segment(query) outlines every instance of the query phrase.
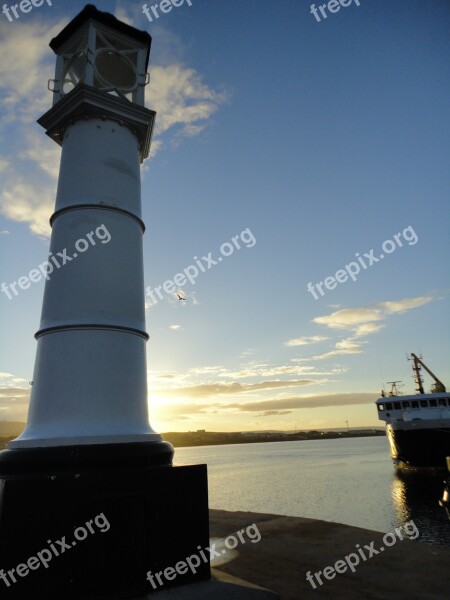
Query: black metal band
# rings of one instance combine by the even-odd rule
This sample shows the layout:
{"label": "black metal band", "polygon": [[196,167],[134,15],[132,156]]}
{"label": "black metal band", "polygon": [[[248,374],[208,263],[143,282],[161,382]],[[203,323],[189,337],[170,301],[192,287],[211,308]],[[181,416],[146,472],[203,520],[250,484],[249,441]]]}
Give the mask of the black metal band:
{"label": "black metal band", "polygon": [[37,339],[45,334],[69,330],[99,329],[112,331],[116,331],[134,334],[144,338],[147,342],[149,339],[149,335],[145,331],[124,326],[99,324],[77,324],[75,325],[64,325],[45,328],[38,331],[34,337]]}
{"label": "black metal band", "polygon": [[110,211],[117,212],[135,220],[139,224],[144,234],[146,228],[144,223],[141,219],[131,212],[124,209],[109,205],[88,203],[84,203],[70,206],[62,208],[54,212],[50,219],[50,225],[52,226],[55,219],[62,214],[70,211],[84,209],[108,210]]}
{"label": "black metal band", "polygon": [[87,445],[20,448],[13,448],[5,450],[0,453],[0,476],[6,474],[19,475],[23,473],[45,473],[47,478],[49,469],[53,472],[68,471],[75,469],[101,470],[103,468],[111,468],[115,471],[125,469],[135,469],[139,467],[171,467],[174,451],[173,446],[167,441],[155,441],[153,442],[103,443]]}

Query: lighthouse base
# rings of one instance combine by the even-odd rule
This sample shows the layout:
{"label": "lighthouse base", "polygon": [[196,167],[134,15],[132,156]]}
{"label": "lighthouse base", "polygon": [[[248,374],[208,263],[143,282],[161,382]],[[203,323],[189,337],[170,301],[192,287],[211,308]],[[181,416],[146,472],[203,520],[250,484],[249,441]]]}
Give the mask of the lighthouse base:
{"label": "lighthouse base", "polygon": [[208,498],[206,465],[180,467],[162,466],[145,466],[125,463],[71,467],[58,465],[54,468],[38,469],[31,467],[28,472],[18,472],[17,463],[13,470],[4,456],[0,452],[0,595],[1,599],[28,600],[33,597],[39,600],[115,600],[137,597],[171,587],[210,579]]}

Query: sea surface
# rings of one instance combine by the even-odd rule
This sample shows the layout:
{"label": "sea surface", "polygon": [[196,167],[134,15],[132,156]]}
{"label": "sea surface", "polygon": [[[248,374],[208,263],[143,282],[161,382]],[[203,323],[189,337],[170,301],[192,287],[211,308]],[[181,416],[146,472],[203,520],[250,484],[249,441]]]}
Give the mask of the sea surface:
{"label": "sea surface", "polygon": [[394,528],[412,519],[420,532],[419,541],[450,546],[450,522],[444,509],[437,504],[442,495],[444,476],[397,476],[390,459],[387,439],[383,437],[356,438],[211,446],[184,448],[175,448],[174,465],[182,465],[206,463],[208,468],[209,502],[211,508],[233,511],[251,511],[305,517],[337,522],[384,532],[393,531]]}

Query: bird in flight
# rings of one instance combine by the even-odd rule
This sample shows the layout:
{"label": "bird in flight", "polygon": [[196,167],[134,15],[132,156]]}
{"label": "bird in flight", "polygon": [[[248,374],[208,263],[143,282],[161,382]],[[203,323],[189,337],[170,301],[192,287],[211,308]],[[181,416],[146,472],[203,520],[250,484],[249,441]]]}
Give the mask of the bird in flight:
{"label": "bird in flight", "polygon": [[184,301],[187,300],[178,293],[177,294],[179,301]]}

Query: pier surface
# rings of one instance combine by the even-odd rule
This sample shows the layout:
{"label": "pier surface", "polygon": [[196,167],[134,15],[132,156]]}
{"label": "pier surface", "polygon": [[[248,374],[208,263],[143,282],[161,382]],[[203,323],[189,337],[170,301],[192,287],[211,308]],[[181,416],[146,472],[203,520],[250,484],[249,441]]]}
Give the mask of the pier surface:
{"label": "pier surface", "polygon": [[358,564],[353,574],[348,568],[344,574],[337,574],[330,581],[322,576],[323,585],[319,585],[315,579],[316,589],[306,580],[306,572],[316,573],[357,551],[356,544],[360,546],[366,556],[370,554],[365,545],[378,549],[383,545],[383,533],[340,524],[312,519],[257,513],[210,510],[210,538],[224,538],[256,522],[262,537],[258,543],[247,542],[237,546],[232,560],[217,567],[221,571],[275,592],[284,600],[327,597],[334,600],[371,599],[389,600],[410,599],[448,599],[450,586],[450,548],[407,540],[403,541],[397,540],[394,545]]}

